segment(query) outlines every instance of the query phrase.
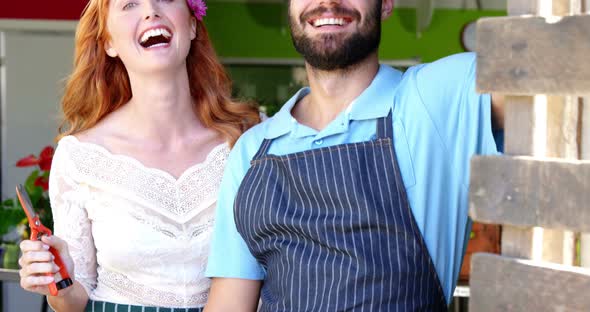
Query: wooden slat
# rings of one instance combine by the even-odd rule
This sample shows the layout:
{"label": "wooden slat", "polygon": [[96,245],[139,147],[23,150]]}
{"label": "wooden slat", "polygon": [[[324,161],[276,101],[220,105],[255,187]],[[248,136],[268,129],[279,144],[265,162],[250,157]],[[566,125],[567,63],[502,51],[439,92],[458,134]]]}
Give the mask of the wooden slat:
{"label": "wooden slat", "polygon": [[567,231],[538,228],[534,229],[530,227],[525,228],[507,225],[504,225],[501,239],[502,243],[501,248],[501,254],[505,256],[543,261],[568,265],[574,265],[575,255],[575,237],[573,232]]}
{"label": "wooden slat", "polygon": [[[578,160],[579,156],[578,128],[580,116],[580,109],[579,98],[574,96],[547,96],[547,145],[544,156]],[[575,235],[572,231],[561,231],[550,229],[544,229],[543,234],[543,244],[541,254],[541,260],[568,265],[573,265],[576,258]],[[562,7],[556,9],[561,10],[555,13],[556,7],[553,7],[554,14],[568,14],[563,12],[569,6],[562,3]],[[562,207],[558,206],[553,209],[558,210]],[[566,185],[556,187],[568,187]],[[590,179],[590,175],[585,178]]]}
{"label": "wooden slat", "polygon": [[575,264],[574,260],[576,255],[575,242],[576,241],[574,232],[568,231],[549,229],[546,228],[542,230],[542,245],[539,247],[541,255],[540,260],[555,263],[566,265],[573,265]]}
{"label": "wooden slat", "polygon": [[580,114],[580,106],[578,97],[568,96],[549,96],[547,99],[547,148],[545,156],[550,157],[556,157],[570,159],[579,159],[579,146],[578,137],[579,139],[578,129]]}
{"label": "wooden slat", "polygon": [[579,132],[580,132],[580,149],[581,159],[590,160],[590,96],[583,98],[583,103],[581,111],[581,120]]}
{"label": "wooden slat", "polygon": [[501,247],[501,254],[506,256],[529,259],[535,258],[533,247],[533,236],[534,238],[533,228],[523,228],[507,225],[502,226]]}
{"label": "wooden slat", "polygon": [[534,97],[530,96],[505,96],[505,133],[504,150],[511,155],[533,155],[534,151],[534,132],[535,126],[534,103]]}
{"label": "wooden slat", "polygon": [[477,28],[477,87],[479,92],[498,92],[517,95],[550,94],[590,94],[590,63],[587,56],[590,52],[590,15],[585,15],[563,17],[559,22],[546,23],[545,19],[540,17],[519,17],[487,18],[479,20]]}
{"label": "wooden slat", "polygon": [[537,9],[537,5],[538,5],[536,1],[524,0],[520,0],[516,1],[507,1],[507,7],[508,15],[514,16],[521,15],[525,15],[532,14],[536,13]]}
{"label": "wooden slat", "polygon": [[582,0],[569,0],[565,1],[559,0],[561,1],[553,1],[552,11],[552,15],[557,16],[565,16],[569,15],[578,14],[582,12]]}
{"label": "wooden slat", "polygon": [[[580,128],[580,147],[581,159],[590,160],[590,96],[583,99]],[[581,251],[580,249],[581,266],[590,268],[590,233],[582,233],[581,238]],[[590,0],[586,1],[590,6]]]}
{"label": "wooden slat", "polygon": [[475,254],[472,263],[472,273],[470,283],[471,288],[469,310],[479,312],[516,311],[588,311],[590,304],[590,296],[586,295],[590,292],[590,270],[581,268],[509,258],[490,254],[480,254]]}
{"label": "wooden slat", "polygon": [[478,156],[472,159],[471,166],[471,177],[469,198],[470,204],[470,215],[474,220],[485,223],[507,224],[524,227],[540,226],[554,229],[590,232],[590,174],[590,161],[570,161],[555,159],[538,160],[530,157]]}
{"label": "wooden slat", "polygon": [[590,268],[590,233],[583,233],[581,234],[580,243],[580,257],[581,263],[579,264],[583,267],[585,267]]}

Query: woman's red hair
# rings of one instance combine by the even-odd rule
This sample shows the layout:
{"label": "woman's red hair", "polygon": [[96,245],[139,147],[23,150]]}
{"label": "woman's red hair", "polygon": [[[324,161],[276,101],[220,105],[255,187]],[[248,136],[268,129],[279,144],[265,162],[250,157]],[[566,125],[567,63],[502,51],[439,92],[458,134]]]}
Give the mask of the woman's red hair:
{"label": "woman's red hair", "polygon": [[[109,37],[106,25],[108,10],[108,0],[90,0],[82,15],[76,32],[74,70],[67,82],[62,102],[64,117],[58,138],[83,131],[94,126],[106,116],[128,102],[132,96],[128,74],[120,59],[107,56],[104,47]],[[259,111],[251,105],[231,101],[231,83],[212,46],[206,29],[202,21],[197,21],[196,39],[192,40],[190,50],[186,60],[190,91],[194,101],[196,115],[204,125],[221,133],[232,146],[243,132],[260,121]]]}

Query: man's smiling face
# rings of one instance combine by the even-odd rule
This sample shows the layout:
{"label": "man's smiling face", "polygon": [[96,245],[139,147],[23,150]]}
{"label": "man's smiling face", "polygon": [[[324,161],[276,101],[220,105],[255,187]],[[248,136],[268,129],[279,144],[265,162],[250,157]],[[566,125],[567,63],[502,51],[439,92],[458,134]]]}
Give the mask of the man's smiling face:
{"label": "man's smiling face", "polygon": [[312,67],[322,70],[332,70],[345,69],[362,61],[377,50],[380,42],[381,28],[381,18],[382,0],[289,0],[289,20],[293,42],[296,49]]}

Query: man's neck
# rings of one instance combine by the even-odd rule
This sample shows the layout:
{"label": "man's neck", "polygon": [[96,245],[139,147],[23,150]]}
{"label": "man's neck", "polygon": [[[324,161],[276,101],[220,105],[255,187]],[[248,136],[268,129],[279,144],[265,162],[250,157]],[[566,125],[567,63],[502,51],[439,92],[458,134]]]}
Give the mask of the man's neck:
{"label": "man's neck", "polygon": [[323,71],[313,68],[307,64],[306,66],[307,74],[311,91],[308,95],[295,105],[291,112],[294,118],[300,123],[317,130],[322,130],[343,111],[370,85],[379,70],[379,66],[377,54],[375,53],[363,61],[345,70]]}

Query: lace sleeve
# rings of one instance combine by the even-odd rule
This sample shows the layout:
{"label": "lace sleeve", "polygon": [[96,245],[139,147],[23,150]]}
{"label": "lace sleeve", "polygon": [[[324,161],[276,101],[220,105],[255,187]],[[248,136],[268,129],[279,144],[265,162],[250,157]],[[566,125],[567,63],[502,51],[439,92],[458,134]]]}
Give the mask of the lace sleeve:
{"label": "lace sleeve", "polygon": [[49,182],[49,195],[54,221],[54,234],[67,242],[70,254],[75,264],[75,279],[83,285],[88,295],[96,288],[97,278],[96,252],[93,239],[91,225],[85,207],[85,203],[89,196],[88,186],[75,181],[72,173],[75,169],[68,156],[67,148],[58,145],[53,158]]}

